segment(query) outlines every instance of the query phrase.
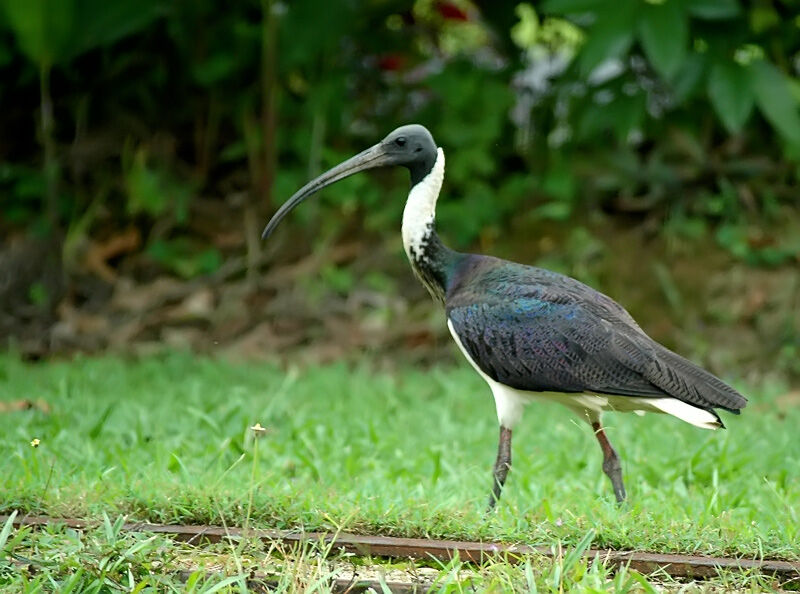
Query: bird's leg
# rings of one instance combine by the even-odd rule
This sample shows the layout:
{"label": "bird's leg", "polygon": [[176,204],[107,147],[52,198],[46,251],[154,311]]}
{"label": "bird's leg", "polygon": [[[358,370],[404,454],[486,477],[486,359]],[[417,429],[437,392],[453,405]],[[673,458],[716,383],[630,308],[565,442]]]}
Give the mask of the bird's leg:
{"label": "bird's leg", "polygon": [[626,494],[623,482],[621,463],[617,453],[609,441],[599,421],[592,423],[595,435],[603,452],[604,458],[602,468],[611,481],[617,502],[622,503],[626,498]]}
{"label": "bird's leg", "polygon": [[511,465],[511,444],[512,430],[501,425],[500,427],[497,457],[493,469],[493,483],[492,492],[489,499],[487,512],[491,511],[499,499]]}

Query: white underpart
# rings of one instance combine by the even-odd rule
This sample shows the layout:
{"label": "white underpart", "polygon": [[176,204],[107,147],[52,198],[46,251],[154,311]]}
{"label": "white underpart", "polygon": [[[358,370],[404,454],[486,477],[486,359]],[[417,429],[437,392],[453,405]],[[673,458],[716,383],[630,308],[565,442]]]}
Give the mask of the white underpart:
{"label": "white underpart", "polygon": [[637,397],[580,393],[534,392],[516,389],[497,382],[484,373],[465,349],[454,329],[452,321],[448,319],[448,327],[457,345],[467,360],[488,384],[494,396],[498,420],[501,426],[512,429],[520,419],[524,405],[535,399],[544,399],[559,403],[571,409],[589,423],[599,422],[603,411],[633,412],[642,416],[647,411],[669,414],[698,427],[708,429],[716,429],[720,427],[720,423],[712,413],[671,397]]}
{"label": "white underpart", "polygon": [[405,251],[410,260],[414,260],[414,254],[419,256],[422,252],[429,230],[434,223],[436,203],[443,183],[445,160],[442,149],[438,147],[436,160],[432,169],[426,176],[411,189],[404,210],[402,222],[402,235]]}

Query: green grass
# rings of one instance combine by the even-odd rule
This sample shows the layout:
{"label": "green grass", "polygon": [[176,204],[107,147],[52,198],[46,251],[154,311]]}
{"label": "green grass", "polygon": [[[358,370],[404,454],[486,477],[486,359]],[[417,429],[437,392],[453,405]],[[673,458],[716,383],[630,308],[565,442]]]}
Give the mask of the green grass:
{"label": "green grass", "polygon": [[[606,415],[607,432],[622,456],[630,503],[619,509],[601,467],[601,454],[588,427],[556,404],[531,404],[515,434],[514,466],[498,511],[487,518],[483,514],[495,452],[497,431],[493,402],[486,385],[466,365],[428,370],[405,368],[386,373],[342,364],[288,371],[264,364],[238,364],[174,354],[133,361],[110,357],[28,365],[11,356],[0,357],[0,399],[45,399],[53,409],[49,414],[36,410],[0,414],[0,510],[100,518],[104,513],[157,522],[251,524],[259,527],[320,529],[400,535],[513,541],[574,546],[592,529],[596,547],[789,558],[800,558],[800,438],[800,409],[780,410],[774,399],[786,390],[778,386],[747,391],[752,402],[740,417],[725,416],[728,431],[702,431],[665,416]],[[256,445],[250,426],[258,422],[269,430]]]}

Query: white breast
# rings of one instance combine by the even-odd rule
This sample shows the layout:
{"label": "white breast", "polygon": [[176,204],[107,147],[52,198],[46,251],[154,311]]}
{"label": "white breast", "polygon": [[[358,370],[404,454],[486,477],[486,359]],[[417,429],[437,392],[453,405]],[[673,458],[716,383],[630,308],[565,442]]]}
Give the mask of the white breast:
{"label": "white breast", "polygon": [[404,247],[408,258],[413,261],[421,255],[427,238],[431,231],[434,223],[436,203],[443,183],[445,160],[442,148],[437,148],[437,158],[432,169],[425,178],[412,187],[405,206],[402,222],[402,235]]}

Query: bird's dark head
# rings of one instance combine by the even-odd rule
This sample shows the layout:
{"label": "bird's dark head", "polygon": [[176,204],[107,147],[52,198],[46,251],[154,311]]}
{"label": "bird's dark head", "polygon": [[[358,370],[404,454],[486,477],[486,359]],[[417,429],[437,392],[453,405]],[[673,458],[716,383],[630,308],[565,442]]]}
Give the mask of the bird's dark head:
{"label": "bird's dark head", "polygon": [[283,204],[268,223],[262,234],[262,239],[266,239],[289,212],[305,199],[325,187],[358,172],[379,167],[396,166],[406,167],[410,171],[412,186],[422,180],[432,169],[437,157],[437,148],[433,137],[425,127],[415,124],[398,127],[377,144],[329,170],[305,185]]}
{"label": "bird's dark head", "polygon": [[422,125],[412,124],[397,128],[383,139],[379,144],[385,152],[390,165],[399,165],[408,168],[411,174],[412,185],[418,183],[433,168],[437,155],[437,149],[434,139],[428,130]]}

